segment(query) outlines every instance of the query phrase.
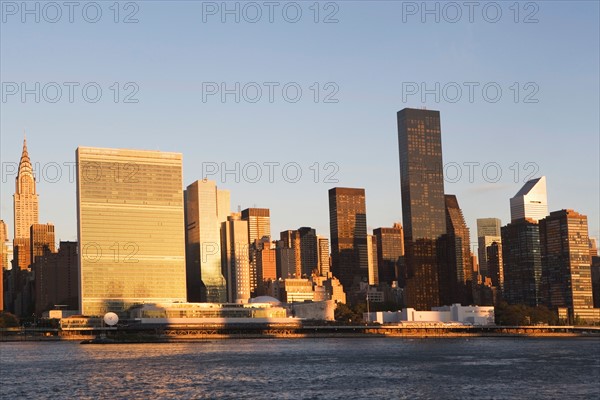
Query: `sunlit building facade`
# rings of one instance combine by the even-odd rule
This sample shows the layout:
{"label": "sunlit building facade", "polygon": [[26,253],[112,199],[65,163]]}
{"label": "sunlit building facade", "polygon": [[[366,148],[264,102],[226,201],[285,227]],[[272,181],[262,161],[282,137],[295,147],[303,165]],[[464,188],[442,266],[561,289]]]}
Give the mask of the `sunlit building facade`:
{"label": "sunlit building facade", "polygon": [[547,193],[546,186],[546,176],[527,181],[524,185],[510,201],[511,221],[516,221],[525,218],[538,221],[548,215]]}
{"label": "sunlit building facade", "polygon": [[[186,251],[187,288],[188,301],[195,302],[208,302],[215,303],[227,301],[227,291],[225,279],[222,273],[221,240],[221,225],[225,220],[220,221],[219,208],[222,208],[221,214],[230,208],[224,203],[228,196],[222,191],[217,190],[216,182],[208,180],[194,181],[185,191]],[[219,207],[219,193],[224,196]]]}
{"label": "sunlit building facade", "polygon": [[227,283],[227,298],[228,302],[237,303],[247,303],[251,296],[251,287],[248,232],[248,221],[242,220],[239,213],[233,213],[228,217],[227,221],[222,223],[222,243],[224,263],[223,274],[225,275]]}
{"label": "sunlit building facade", "polygon": [[79,147],[76,152],[77,168],[77,197],[80,279],[79,303],[81,312],[86,315],[101,315],[108,311],[121,313],[132,305],[151,302],[186,301],[186,285],[182,159],[181,154],[155,151]]}

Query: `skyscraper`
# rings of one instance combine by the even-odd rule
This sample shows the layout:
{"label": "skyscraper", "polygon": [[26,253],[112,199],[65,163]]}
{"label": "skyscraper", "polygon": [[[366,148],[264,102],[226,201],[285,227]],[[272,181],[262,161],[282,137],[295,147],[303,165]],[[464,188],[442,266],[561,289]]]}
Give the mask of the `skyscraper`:
{"label": "skyscraper", "polygon": [[224,272],[227,282],[227,301],[232,302],[243,303],[247,302],[251,295],[250,278],[249,244],[248,233],[248,221],[242,220],[240,213],[233,213],[228,217],[227,221],[222,223],[222,240],[225,260],[224,265]]}
{"label": "skyscraper", "polygon": [[369,285],[379,285],[379,272],[378,263],[377,240],[377,236],[372,235],[368,234],[367,237],[368,268],[368,281]]}
{"label": "skyscraper", "polygon": [[455,195],[445,195],[446,225],[447,232],[445,244],[446,252],[444,259],[441,263],[440,276],[440,297],[443,304],[451,304],[460,303],[467,305],[472,303],[472,267],[470,247],[470,233],[469,229],[466,225],[462,211],[459,206],[457,199]]}
{"label": "skyscraper", "polygon": [[298,233],[300,240],[300,251],[301,255],[300,259],[301,263],[301,277],[305,276],[309,278],[314,272],[318,271],[319,252],[316,231],[315,229],[308,227],[302,227],[298,229]]}
{"label": "skyscraper", "polygon": [[122,312],[132,305],[151,302],[186,301],[186,283],[182,162],[182,154],[153,151],[80,147],[76,151],[77,165],[77,198],[80,278],[80,309],[84,315],[100,315],[108,311]]}
{"label": "skyscraper", "polygon": [[44,255],[47,248],[52,253],[56,252],[54,224],[46,223],[48,224],[33,224],[30,228],[30,258],[32,263],[35,262],[35,257]]}
{"label": "skyscraper", "polygon": [[504,269],[504,285],[503,298],[510,304],[522,304],[535,307],[540,304],[541,296],[540,290],[542,267],[541,262],[539,228],[537,221],[530,219],[522,219],[512,222],[501,228],[502,248],[502,254]]}
{"label": "skyscraper", "polygon": [[550,308],[567,307],[571,318],[579,316],[585,319],[593,307],[593,301],[591,271],[591,259],[589,251],[589,242],[587,217],[572,210],[562,210],[553,212],[545,218],[539,221],[541,250],[542,272],[542,282],[544,301]]}
{"label": "skyscraper", "polygon": [[255,245],[259,241],[264,237],[270,237],[270,210],[266,208],[249,208],[242,211],[241,215],[241,219],[248,222],[249,253],[250,265],[250,284],[251,292],[254,292],[258,284],[259,278],[259,273],[257,263],[257,252],[258,250]]}
{"label": "skyscraper", "polygon": [[185,191],[186,223],[186,261],[188,301],[197,302],[225,302],[227,297],[227,289],[225,279],[222,273],[221,236],[221,225],[223,221],[219,221],[219,207],[219,193],[221,193],[221,214],[230,208],[225,202],[228,196],[224,191],[217,190],[216,182],[208,180],[194,181]]}
{"label": "skyscraper", "polygon": [[526,218],[538,221],[548,215],[548,209],[546,187],[546,177],[542,175],[542,177],[530,180],[524,184],[524,185],[510,201],[511,217],[511,221],[515,221],[524,218]]}
{"label": "skyscraper", "polygon": [[321,276],[326,276],[330,271],[330,267],[329,244],[329,240],[323,236],[317,235],[318,249],[318,256],[319,272]]}
{"label": "skyscraper", "polygon": [[291,263],[293,265],[286,265],[288,271],[295,276],[293,277],[300,278],[302,275],[302,263],[301,259],[302,255],[301,249],[300,236],[298,230],[288,230],[280,232],[280,236],[281,246],[294,250],[292,252],[288,252],[288,256],[293,254],[293,258],[286,260],[289,264]]}
{"label": "skyscraper", "polygon": [[4,275],[4,271],[8,268],[8,255],[6,250],[7,248],[6,244],[8,241],[7,228],[5,222],[2,220],[0,220],[0,311],[4,311],[4,281],[3,279]]}
{"label": "skyscraper", "polygon": [[397,113],[403,222],[406,254],[407,280],[405,289],[407,305],[420,310],[429,310],[435,306],[440,306],[439,279],[438,268],[439,264],[438,253],[439,240],[446,232],[446,223],[440,119],[439,111],[414,109],[405,108]]}
{"label": "skyscraper", "polygon": [[497,218],[482,218],[477,220],[478,253],[479,263],[479,273],[483,276],[489,276],[488,269],[488,265],[487,248],[494,242],[501,243],[501,235],[500,231],[501,227],[501,221]]}
{"label": "skyscraper", "polygon": [[15,193],[13,197],[14,203],[14,240],[13,245],[18,256],[16,260],[19,269],[24,270],[28,268],[32,261],[30,251],[30,226],[39,222],[39,197],[36,191],[36,184],[33,169],[27,148],[26,140],[24,140],[21,158],[15,184]]}
{"label": "skyscraper", "polygon": [[376,238],[378,263],[379,279],[380,283],[386,283],[391,285],[393,281],[397,281],[400,270],[400,261],[404,254],[404,245],[403,230],[401,224],[394,224],[393,228],[378,228],[373,230],[373,234]]}
{"label": "skyscraper", "polygon": [[332,270],[333,275],[339,279],[348,294],[351,287],[361,281],[366,281],[368,276],[367,230],[365,190],[356,188],[338,188],[329,189],[329,204]]}

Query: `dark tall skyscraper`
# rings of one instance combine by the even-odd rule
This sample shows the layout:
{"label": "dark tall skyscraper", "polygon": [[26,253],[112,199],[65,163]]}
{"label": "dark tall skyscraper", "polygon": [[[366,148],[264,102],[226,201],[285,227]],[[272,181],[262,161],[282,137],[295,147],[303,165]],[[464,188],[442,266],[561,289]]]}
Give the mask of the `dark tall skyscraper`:
{"label": "dark tall skyscraper", "polygon": [[440,264],[440,295],[442,304],[448,304],[461,303],[466,305],[472,303],[472,268],[470,246],[470,234],[469,229],[466,225],[462,211],[459,206],[457,199],[455,195],[445,195],[446,222],[447,232],[445,243],[445,247],[446,251],[443,260]]}
{"label": "dark tall skyscraper", "polygon": [[530,219],[521,219],[512,222],[501,228],[502,254],[504,269],[504,288],[503,297],[509,304],[523,304],[536,307],[540,302],[540,288],[542,267],[541,262],[539,228],[537,221]]}
{"label": "dark tall skyscraper", "polygon": [[329,192],[330,231],[331,241],[332,274],[339,279],[348,294],[351,287],[362,280],[366,281],[368,277],[367,227],[366,218],[366,209],[365,190],[354,188],[331,188]]}
{"label": "dark tall skyscraper", "polygon": [[542,265],[542,290],[544,301],[550,308],[567,307],[570,318],[579,317],[583,319],[593,318],[593,302],[590,254],[587,217],[572,210],[561,210],[553,212],[545,218],[539,221]]}
{"label": "dark tall skyscraper", "polygon": [[441,305],[439,289],[438,254],[439,238],[446,233],[446,224],[440,120],[440,111],[412,109],[406,108],[397,113],[403,222],[405,242],[407,270],[406,295],[407,306],[422,310],[428,310],[432,307]]}

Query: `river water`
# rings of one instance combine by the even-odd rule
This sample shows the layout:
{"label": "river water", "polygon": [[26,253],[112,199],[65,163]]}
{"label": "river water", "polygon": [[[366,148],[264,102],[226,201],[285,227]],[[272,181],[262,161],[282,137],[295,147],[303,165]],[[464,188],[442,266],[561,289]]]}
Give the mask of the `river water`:
{"label": "river water", "polygon": [[489,338],[431,339],[361,338],[357,339],[266,339],[224,340],[190,343],[85,345],[74,342],[36,342],[0,343],[0,399],[217,399],[466,399],[600,399],[600,339],[586,338]]}

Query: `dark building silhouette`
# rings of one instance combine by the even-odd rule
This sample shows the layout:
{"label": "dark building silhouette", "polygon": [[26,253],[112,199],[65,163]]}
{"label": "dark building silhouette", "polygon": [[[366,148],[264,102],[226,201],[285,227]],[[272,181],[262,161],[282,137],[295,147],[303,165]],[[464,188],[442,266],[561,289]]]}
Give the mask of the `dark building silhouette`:
{"label": "dark building silhouette", "polygon": [[365,190],[356,188],[338,188],[329,189],[329,203],[332,271],[333,275],[339,279],[346,293],[350,293],[351,287],[361,281],[367,281],[368,277],[367,225],[366,218],[366,207]]}
{"label": "dark building silhouette", "polygon": [[592,279],[587,217],[572,210],[561,210],[553,212],[545,218],[539,221],[541,251],[543,300],[545,304],[554,309],[561,307],[567,307],[570,320],[578,316],[587,320],[593,307]]}
{"label": "dark building silhouette", "polygon": [[512,222],[501,228],[502,253],[504,268],[504,287],[503,298],[510,304],[522,304],[535,307],[540,304],[541,296],[540,290],[542,267],[541,261],[539,229],[538,223],[532,219],[521,219]]}
{"label": "dark building silhouette", "polygon": [[592,256],[591,274],[592,276],[592,287],[594,304],[594,308],[600,308],[600,256]]}
{"label": "dark building silhouette", "polygon": [[422,310],[428,310],[432,307],[441,305],[439,289],[439,259],[440,255],[439,240],[446,232],[446,224],[440,120],[440,111],[412,109],[406,108],[397,113],[403,224],[406,255],[406,272],[407,276],[405,289],[407,306]]}
{"label": "dark building silhouette", "polygon": [[450,305],[457,303],[461,303],[464,305],[472,304],[473,300],[472,293],[472,264],[470,248],[470,233],[455,195],[445,195],[446,228],[447,232],[443,240],[445,251],[440,262],[440,282],[440,300],[442,304]]}
{"label": "dark building silhouette", "polygon": [[35,279],[35,313],[40,316],[43,312],[54,308],[55,305],[63,305],[69,310],[78,310],[78,304],[79,289],[78,278],[78,263],[77,242],[60,242],[59,249],[56,253],[51,251],[46,247],[43,255],[36,257],[36,261],[32,265],[32,269]]}
{"label": "dark building silhouette", "polygon": [[[401,260],[404,255],[404,245],[403,230],[401,224],[395,224],[392,228],[381,227],[373,230],[373,234],[376,239],[377,249],[377,261],[379,276],[379,282],[391,285],[393,281],[400,281],[399,277],[401,274]],[[402,278],[402,288],[404,283]]]}
{"label": "dark building silhouette", "polygon": [[502,254],[502,246],[501,242],[494,241],[491,245],[486,248],[487,263],[489,278],[491,279],[492,285],[502,291],[504,284],[504,276]]}

